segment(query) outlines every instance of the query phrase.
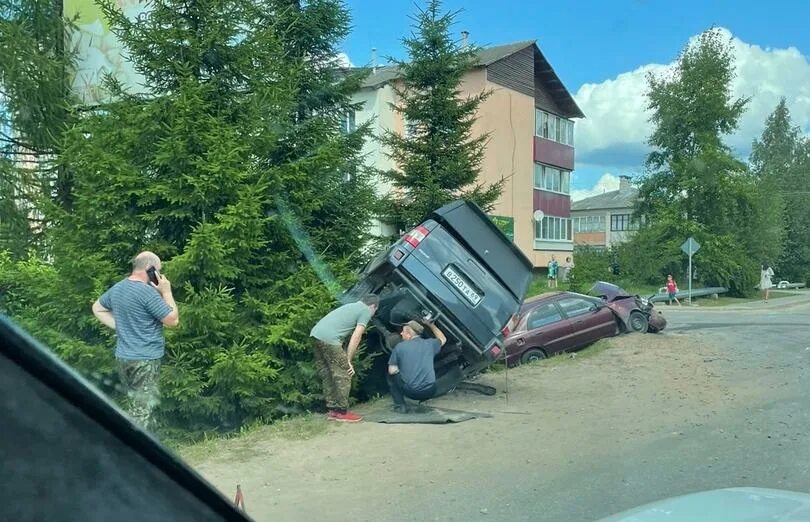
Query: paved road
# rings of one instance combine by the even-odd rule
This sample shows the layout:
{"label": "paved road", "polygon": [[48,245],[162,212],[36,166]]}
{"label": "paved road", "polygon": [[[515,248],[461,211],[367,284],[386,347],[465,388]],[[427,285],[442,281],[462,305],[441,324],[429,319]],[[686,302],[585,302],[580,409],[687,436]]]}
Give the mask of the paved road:
{"label": "paved road", "polygon": [[[457,398],[444,406],[493,412],[494,417],[453,426],[387,425],[368,423],[335,427],[326,435],[303,441],[251,438],[236,440],[219,457],[199,463],[199,470],[230,496],[238,482],[246,493],[249,511],[257,520],[454,521],[482,520],[571,522],[592,521],[651,501],[701,490],[735,486],[757,486],[810,492],[810,294],[725,309],[662,307],[671,324],[664,334],[619,338],[616,348],[589,358],[519,370],[509,380],[509,396]],[[500,387],[510,373],[485,376]]]}
{"label": "paved road", "polygon": [[699,425],[685,425],[675,434],[629,448],[615,449],[598,462],[585,464],[553,479],[542,495],[550,501],[533,507],[531,499],[526,499],[528,519],[555,521],[590,520],[661,498],[707,489],[748,485],[810,492],[810,318],[810,294],[799,297],[745,305],[734,309],[672,308],[663,307],[670,323],[668,333],[678,335],[705,334],[719,341],[725,356],[707,362],[724,366],[737,381],[738,388],[756,388],[749,404],[714,416]]}

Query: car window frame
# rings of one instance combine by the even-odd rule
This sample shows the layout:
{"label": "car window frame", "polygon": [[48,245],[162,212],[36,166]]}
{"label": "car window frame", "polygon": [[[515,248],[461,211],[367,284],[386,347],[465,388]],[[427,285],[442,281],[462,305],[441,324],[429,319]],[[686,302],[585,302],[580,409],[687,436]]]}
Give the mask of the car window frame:
{"label": "car window frame", "polygon": [[[598,303],[594,301],[588,299],[584,296],[566,296],[558,301],[557,304],[558,307],[565,317],[569,319],[580,317],[594,311],[594,307],[598,307]],[[561,303],[568,300],[580,300],[589,303],[589,307],[580,313],[573,315],[569,314],[566,310]]]}
{"label": "car window frame", "polygon": [[[566,318],[562,311],[556,302],[551,302],[537,305],[528,312],[526,323],[526,330],[529,332],[566,320]],[[558,319],[548,323],[538,326],[532,326],[532,317],[537,313],[539,309],[546,307],[547,306],[551,306],[556,312]]]}

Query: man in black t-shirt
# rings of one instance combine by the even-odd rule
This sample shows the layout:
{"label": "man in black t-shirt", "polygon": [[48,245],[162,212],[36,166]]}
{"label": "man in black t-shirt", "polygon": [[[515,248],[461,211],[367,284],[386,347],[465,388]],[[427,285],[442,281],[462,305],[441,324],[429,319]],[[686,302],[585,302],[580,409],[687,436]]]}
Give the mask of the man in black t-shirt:
{"label": "man in black t-shirt", "polygon": [[435,338],[426,339],[421,337],[424,327],[416,321],[410,321],[403,328],[401,334],[403,341],[396,345],[389,358],[387,378],[394,405],[395,411],[406,412],[405,397],[417,400],[425,400],[433,397],[436,393],[436,380],[434,366],[434,357],[439,353],[447,338],[435,324],[429,322],[425,325],[430,328]]}

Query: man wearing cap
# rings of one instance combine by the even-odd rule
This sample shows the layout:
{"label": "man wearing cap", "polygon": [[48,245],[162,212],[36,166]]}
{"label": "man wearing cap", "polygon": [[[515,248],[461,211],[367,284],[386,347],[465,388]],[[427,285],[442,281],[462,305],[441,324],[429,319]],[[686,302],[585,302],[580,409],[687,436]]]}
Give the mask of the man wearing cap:
{"label": "man wearing cap", "polygon": [[401,336],[403,341],[396,345],[389,358],[387,379],[394,405],[394,411],[406,413],[405,397],[417,400],[424,400],[434,397],[437,391],[434,364],[434,359],[446,341],[446,337],[438,327],[430,321],[425,325],[432,331],[434,338],[427,339],[420,337],[424,329],[422,325],[415,321],[409,321],[402,329]]}

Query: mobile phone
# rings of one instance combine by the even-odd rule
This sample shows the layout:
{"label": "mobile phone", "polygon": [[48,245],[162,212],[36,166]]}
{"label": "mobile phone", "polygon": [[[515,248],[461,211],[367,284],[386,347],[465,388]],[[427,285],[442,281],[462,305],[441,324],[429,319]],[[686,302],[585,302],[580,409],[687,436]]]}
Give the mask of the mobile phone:
{"label": "mobile phone", "polygon": [[149,279],[154,285],[158,285],[159,281],[156,268],[154,266],[150,266],[146,271],[147,275]]}

